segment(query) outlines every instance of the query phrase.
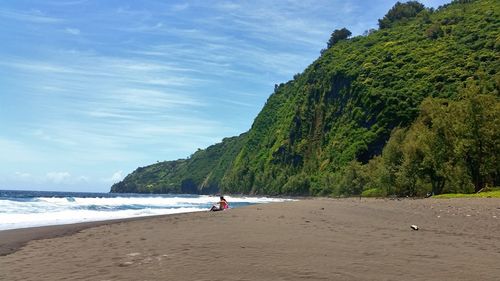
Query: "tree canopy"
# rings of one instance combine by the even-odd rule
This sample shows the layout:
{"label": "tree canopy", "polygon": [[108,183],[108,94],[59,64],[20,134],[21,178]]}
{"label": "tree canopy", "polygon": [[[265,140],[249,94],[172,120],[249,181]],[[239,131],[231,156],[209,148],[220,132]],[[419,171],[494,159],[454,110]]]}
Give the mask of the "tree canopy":
{"label": "tree canopy", "polygon": [[403,3],[398,1],[388,12],[382,19],[379,19],[379,29],[383,29],[391,27],[393,23],[402,20],[406,19],[410,19],[414,17],[423,10],[425,9],[425,6],[417,1],[410,1]]}
{"label": "tree canopy", "polygon": [[330,48],[338,42],[342,40],[344,40],[350,37],[352,34],[348,29],[344,28],[340,29],[338,29],[334,30],[327,44],[327,48]]}

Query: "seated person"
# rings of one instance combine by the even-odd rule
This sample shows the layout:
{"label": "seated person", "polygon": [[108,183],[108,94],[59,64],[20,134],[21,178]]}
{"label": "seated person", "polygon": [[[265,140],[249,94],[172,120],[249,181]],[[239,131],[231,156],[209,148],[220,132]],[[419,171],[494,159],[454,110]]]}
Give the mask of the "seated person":
{"label": "seated person", "polygon": [[219,206],[214,205],[210,210],[211,211],[221,211],[229,208],[229,205],[225,198],[222,196],[220,196]]}

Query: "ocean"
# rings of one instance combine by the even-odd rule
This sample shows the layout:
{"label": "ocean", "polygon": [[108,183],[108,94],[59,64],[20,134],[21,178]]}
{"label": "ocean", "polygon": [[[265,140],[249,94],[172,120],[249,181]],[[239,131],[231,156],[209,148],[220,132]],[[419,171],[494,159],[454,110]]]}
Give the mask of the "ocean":
{"label": "ocean", "polygon": [[[116,219],[157,215],[206,211],[215,203],[218,202],[219,197],[203,195],[171,194],[122,194],[100,193],[65,192],[33,191],[18,191],[0,190],[0,230],[73,223]],[[285,201],[281,199],[262,197],[241,197],[225,196],[231,208],[235,208],[255,204]]]}

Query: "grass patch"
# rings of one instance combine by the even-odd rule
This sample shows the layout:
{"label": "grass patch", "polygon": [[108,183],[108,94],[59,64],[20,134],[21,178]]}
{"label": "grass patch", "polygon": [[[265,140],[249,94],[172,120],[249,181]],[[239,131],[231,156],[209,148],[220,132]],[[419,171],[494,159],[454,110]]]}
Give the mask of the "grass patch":
{"label": "grass patch", "polygon": [[374,188],[372,189],[368,189],[363,191],[361,196],[364,197],[385,197],[385,195],[380,189]]}
{"label": "grass patch", "polygon": [[453,194],[443,194],[435,196],[432,197],[435,198],[439,198],[443,199],[454,198],[500,198],[500,190],[493,190],[495,191],[490,191],[477,193],[471,194],[459,194],[461,193]]}

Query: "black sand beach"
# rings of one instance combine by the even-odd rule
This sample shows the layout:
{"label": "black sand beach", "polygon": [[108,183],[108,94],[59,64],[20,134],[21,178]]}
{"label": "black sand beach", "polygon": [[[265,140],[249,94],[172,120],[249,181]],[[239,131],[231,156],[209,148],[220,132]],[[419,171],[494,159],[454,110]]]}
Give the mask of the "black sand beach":
{"label": "black sand beach", "polygon": [[[215,213],[210,212],[183,214],[119,221],[4,231],[0,232],[0,239],[4,256],[0,257],[0,280],[497,280],[500,275],[500,199],[408,200],[358,199],[314,199],[292,202],[257,205]],[[419,225],[419,231],[410,228],[412,224]],[[42,239],[30,241],[23,247],[15,249],[31,239]]]}

